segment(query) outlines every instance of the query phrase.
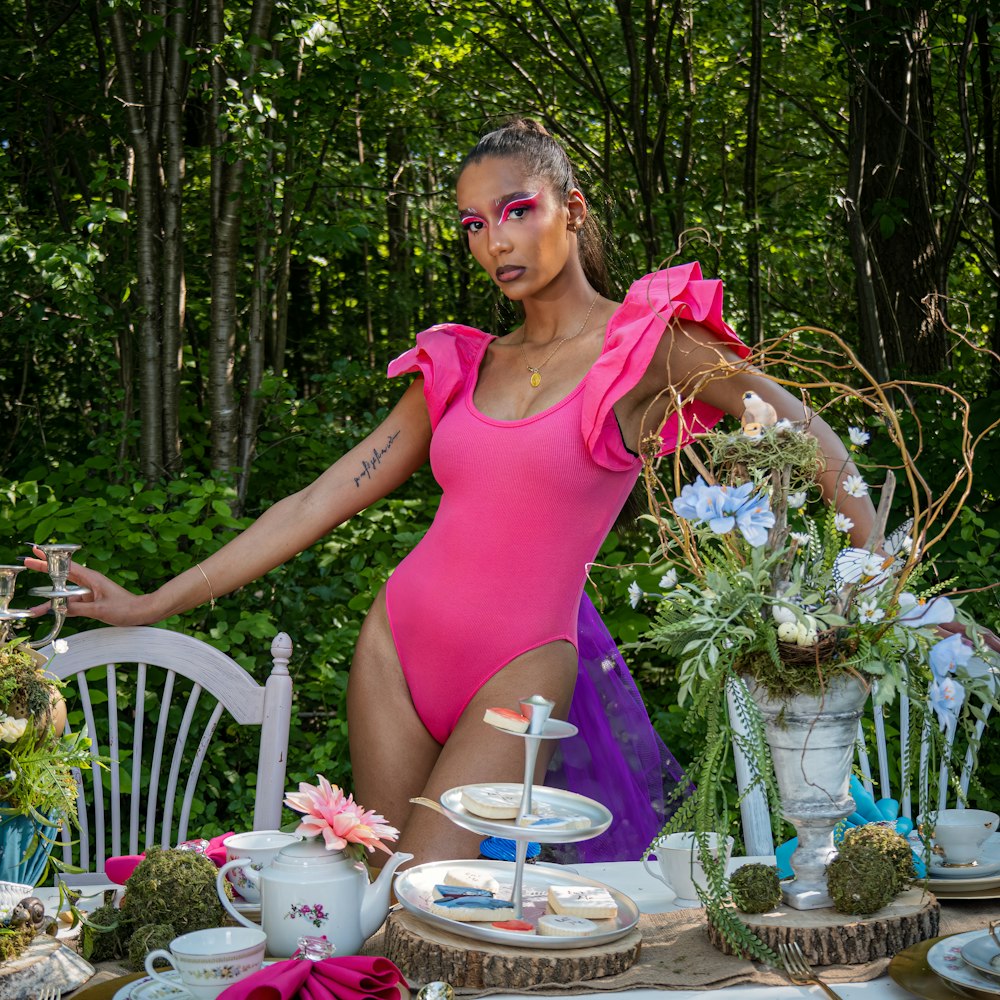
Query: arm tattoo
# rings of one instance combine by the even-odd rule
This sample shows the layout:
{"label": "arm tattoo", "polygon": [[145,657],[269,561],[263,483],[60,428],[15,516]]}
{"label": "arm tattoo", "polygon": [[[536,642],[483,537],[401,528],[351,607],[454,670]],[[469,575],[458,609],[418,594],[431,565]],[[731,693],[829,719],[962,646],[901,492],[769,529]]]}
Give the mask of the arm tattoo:
{"label": "arm tattoo", "polygon": [[355,487],[360,488],[362,479],[369,479],[380,464],[384,456],[390,449],[394,441],[398,438],[400,431],[397,431],[388,437],[387,441],[384,447],[373,447],[370,458],[363,459],[361,473],[354,477]]}

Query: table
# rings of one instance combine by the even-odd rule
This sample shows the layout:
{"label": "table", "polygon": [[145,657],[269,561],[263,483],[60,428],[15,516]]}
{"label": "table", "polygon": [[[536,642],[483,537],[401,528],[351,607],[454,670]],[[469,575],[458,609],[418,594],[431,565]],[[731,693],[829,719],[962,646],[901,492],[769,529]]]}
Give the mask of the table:
{"label": "table", "polygon": [[[641,862],[614,862],[610,863],[573,865],[571,869],[596,881],[603,882],[629,895],[636,903],[641,913],[662,913],[678,909],[671,891],[647,872]],[[819,988],[809,987],[759,985],[755,986],[738,986],[712,990],[663,990],[643,989],[614,992],[588,992],[587,997],[615,997],[624,1000],[664,1000],[665,996],[673,1000],[801,1000],[819,995]],[[878,979],[856,984],[835,984],[834,989],[846,1000],[912,1000],[913,994],[899,987],[886,975]],[[730,863],[731,868],[750,862],[775,863],[773,857],[734,858]],[[54,891],[41,889],[37,891],[42,900],[55,902]],[[515,1000],[516,994],[496,994],[496,1000]],[[97,888],[93,890],[99,896],[101,889]],[[1000,846],[1000,834],[997,841]]]}

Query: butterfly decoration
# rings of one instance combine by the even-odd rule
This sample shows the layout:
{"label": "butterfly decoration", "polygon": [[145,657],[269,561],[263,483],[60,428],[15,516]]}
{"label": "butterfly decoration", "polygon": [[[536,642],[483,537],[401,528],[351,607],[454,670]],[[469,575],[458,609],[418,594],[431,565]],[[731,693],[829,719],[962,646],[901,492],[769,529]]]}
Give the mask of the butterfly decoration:
{"label": "butterfly decoration", "polygon": [[913,544],[910,535],[914,520],[910,518],[894,530],[885,540],[882,547],[885,554],[871,552],[865,549],[849,547],[840,551],[833,562],[832,573],[836,589],[841,590],[850,585],[858,584],[861,591],[876,589],[905,564]]}

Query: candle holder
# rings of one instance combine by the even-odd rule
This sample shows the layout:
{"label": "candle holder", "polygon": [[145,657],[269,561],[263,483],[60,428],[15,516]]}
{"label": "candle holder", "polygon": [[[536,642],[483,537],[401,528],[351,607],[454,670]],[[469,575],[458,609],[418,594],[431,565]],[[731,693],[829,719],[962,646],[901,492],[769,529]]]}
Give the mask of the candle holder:
{"label": "candle holder", "polygon": [[[54,619],[53,627],[43,639],[28,642],[29,647],[36,649],[48,645],[58,636],[66,617],[66,611],[70,597],[88,594],[90,589],[67,582],[72,555],[80,549],[80,545],[65,543],[32,546],[44,553],[51,585],[31,588],[28,594],[45,598],[51,602],[50,612]],[[8,607],[14,595],[17,575],[27,567],[19,565],[0,565],[0,630],[6,640],[13,629],[20,627],[36,616],[29,610]]]}

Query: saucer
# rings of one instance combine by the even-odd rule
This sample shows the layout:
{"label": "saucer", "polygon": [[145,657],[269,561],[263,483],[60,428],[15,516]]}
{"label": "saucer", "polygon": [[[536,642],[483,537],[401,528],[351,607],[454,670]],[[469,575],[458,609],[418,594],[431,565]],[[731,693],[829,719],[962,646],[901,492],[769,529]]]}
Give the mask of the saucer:
{"label": "saucer", "polygon": [[927,952],[927,962],[931,969],[940,977],[961,988],[970,989],[980,993],[1000,997],[1000,982],[980,973],[966,962],[962,955],[963,947],[984,934],[983,930],[975,930],[942,938]]}
{"label": "saucer", "polygon": [[964,945],[961,950],[961,955],[965,962],[976,970],[1000,985],[1000,964],[994,965],[991,960],[1000,956],[1000,948],[987,930],[980,935]]}
{"label": "saucer", "polygon": [[173,970],[162,973],[166,978],[177,982],[178,986],[174,987],[148,977],[133,981],[120,988],[114,995],[112,1000],[191,1000],[191,994],[179,985],[180,981],[179,974]]}
{"label": "saucer", "polygon": [[928,872],[931,877],[945,879],[967,879],[984,878],[1000,872],[1000,859],[992,858],[981,858],[976,862],[966,865],[950,865],[942,863],[931,863],[928,867]]}

